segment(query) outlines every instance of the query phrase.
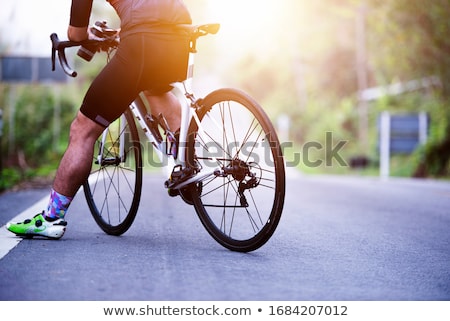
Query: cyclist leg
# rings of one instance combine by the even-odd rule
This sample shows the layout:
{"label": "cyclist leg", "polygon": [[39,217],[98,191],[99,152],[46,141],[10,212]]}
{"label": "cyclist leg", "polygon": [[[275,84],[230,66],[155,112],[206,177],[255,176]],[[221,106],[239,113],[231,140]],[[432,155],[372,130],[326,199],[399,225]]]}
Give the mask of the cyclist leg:
{"label": "cyclist leg", "polygon": [[18,236],[27,237],[40,236],[55,239],[61,238],[64,234],[66,229],[65,214],[71,203],[77,191],[90,172],[93,154],[93,144],[104,128],[91,120],[79,112],[76,117],[71,126],[69,144],[59,166],[56,174],[47,209],[36,215],[32,219],[28,219],[22,222],[11,222],[7,224],[7,229]]}
{"label": "cyclist leg", "polygon": [[161,35],[148,35],[142,37],[147,38],[144,51],[148,53],[152,53],[152,59],[147,59],[145,65],[145,71],[142,76],[141,86],[144,86],[144,92],[148,100],[153,115],[163,114],[166,119],[171,130],[175,131],[180,128],[181,118],[181,106],[177,97],[171,92],[172,88],[171,83],[185,79],[188,60],[189,47],[189,43],[184,35],[170,34],[165,34]]}
{"label": "cyclist leg", "polygon": [[153,113],[155,115],[163,114],[166,119],[169,126],[172,131],[176,131],[180,127],[181,119],[181,106],[179,101],[175,95],[171,92],[168,92],[158,95],[151,94],[147,91],[144,92],[150,105]]}
{"label": "cyclist leg", "polygon": [[[94,80],[85,96],[80,112],[74,122],[67,156],[63,160],[57,173],[58,177],[54,189],[64,195],[73,196],[89,174],[89,170],[93,159],[93,145],[103,129],[120,116],[143,88],[150,88],[148,92],[157,98],[153,99],[156,108],[160,110],[170,108],[170,114],[175,115],[170,120],[174,126],[179,125],[178,115],[181,109],[175,96],[169,92],[171,88],[168,84],[172,81],[174,72],[168,66],[176,65],[174,61],[179,56],[169,54],[173,48],[177,49],[178,42],[166,44],[165,37],[160,38],[152,35],[134,35],[121,40],[121,45],[112,59]],[[77,175],[77,179],[73,178],[73,183],[63,181],[71,178]]]}
{"label": "cyclist leg", "polygon": [[73,197],[88,176],[92,165],[93,153],[93,147],[98,137],[107,126],[123,113],[125,109],[137,94],[136,86],[133,82],[137,77],[137,71],[129,67],[132,63],[131,60],[122,60],[123,55],[128,56],[127,47],[123,50],[119,49],[116,56],[104,67],[91,84],[84,98],[81,108],[71,126],[70,133],[69,144],[58,168],[53,186],[54,191],[66,196]]}
{"label": "cyclist leg", "polygon": [[[42,215],[44,219],[53,219],[57,216],[63,220],[73,198],[89,174],[92,165],[94,144],[101,133],[109,124],[122,114],[137,94],[138,90],[134,80],[138,78],[139,66],[135,68],[129,68],[133,63],[131,59],[126,60],[114,58],[103,69],[90,85],[80,109],[71,125],[69,143],[57,170],[47,209]],[[62,226],[61,229],[49,236],[59,238],[65,233]],[[123,50],[118,49],[117,57],[123,56],[122,51],[126,54],[128,49]],[[14,230],[23,234],[24,228]],[[34,224],[35,219],[29,223]],[[48,235],[38,234],[48,237]]]}
{"label": "cyclist leg", "polygon": [[79,112],[71,125],[69,143],[57,171],[53,185],[53,189],[57,192],[68,197],[74,197],[77,191],[89,174],[91,167],[93,155],[93,146],[97,138],[102,132],[104,128]]}

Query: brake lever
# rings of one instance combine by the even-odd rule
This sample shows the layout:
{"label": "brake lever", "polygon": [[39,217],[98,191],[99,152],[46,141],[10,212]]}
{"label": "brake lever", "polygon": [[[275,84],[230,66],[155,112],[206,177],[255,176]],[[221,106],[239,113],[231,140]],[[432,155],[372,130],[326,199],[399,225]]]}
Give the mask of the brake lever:
{"label": "brake lever", "polygon": [[[51,56],[52,60],[52,71],[55,71],[56,67],[56,62],[55,64],[56,56],[56,52],[57,50],[58,54],[59,61],[62,67],[64,72],[69,76],[71,77],[75,77],[77,76],[77,72],[72,69],[69,65],[65,54],[65,45],[70,44],[68,43],[70,42],[63,42],[59,41],[59,39],[56,33],[51,33],[50,38],[52,42],[52,52]],[[79,44],[72,43],[69,45],[74,46]]]}
{"label": "brake lever", "polygon": [[75,78],[76,76],[77,78],[77,72],[70,68],[70,66],[69,66],[66,58],[65,51],[58,51],[58,55],[60,63],[62,66],[65,73],[71,77]]}

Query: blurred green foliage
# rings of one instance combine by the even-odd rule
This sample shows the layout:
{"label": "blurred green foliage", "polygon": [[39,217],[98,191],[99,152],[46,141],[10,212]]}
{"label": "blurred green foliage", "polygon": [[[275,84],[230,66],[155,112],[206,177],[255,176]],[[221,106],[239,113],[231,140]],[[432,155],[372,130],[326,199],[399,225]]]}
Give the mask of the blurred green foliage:
{"label": "blurred green foliage", "polygon": [[34,175],[43,167],[49,167],[55,169],[67,143],[70,124],[74,116],[75,105],[73,99],[62,89],[61,85],[47,86],[33,84],[27,85],[2,85],[0,101],[13,103],[14,107],[9,106],[3,110],[4,121],[4,134],[2,138],[1,154],[3,171],[0,177],[0,189],[9,187],[21,180]]}
{"label": "blurred green foliage", "polygon": [[[320,2],[290,1],[292,11],[284,17],[284,38],[276,39],[273,45],[279,48],[271,56],[254,54],[239,60],[231,70],[244,71],[233,74],[232,82],[254,94],[275,121],[280,114],[288,114],[292,124],[290,136],[300,151],[306,142],[318,142],[325,145],[325,133],[331,131],[335,140],[348,142],[341,154],[348,160],[362,153],[369,158],[373,167],[364,171],[373,175],[379,162],[377,120],[381,112],[387,110],[393,113],[412,113],[427,112],[431,119],[428,143],[409,156],[393,156],[392,161],[392,174],[397,176],[440,177],[449,175],[450,141],[450,11],[448,0],[438,0],[425,3],[421,0],[400,0],[384,1],[380,0],[352,1],[325,0]],[[358,85],[357,73],[359,68],[365,68],[368,87],[387,86],[393,83],[404,83],[433,76],[439,79],[440,84],[430,88],[393,96],[381,97],[378,101],[370,102],[368,107],[369,129],[369,149],[361,147],[359,140]],[[364,43],[366,54],[366,66],[357,66],[358,46],[358,19],[365,19],[365,34]],[[353,173],[350,168],[336,165],[322,168],[302,168],[309,172]],[[284,45],[287,40],[292,45]]]}

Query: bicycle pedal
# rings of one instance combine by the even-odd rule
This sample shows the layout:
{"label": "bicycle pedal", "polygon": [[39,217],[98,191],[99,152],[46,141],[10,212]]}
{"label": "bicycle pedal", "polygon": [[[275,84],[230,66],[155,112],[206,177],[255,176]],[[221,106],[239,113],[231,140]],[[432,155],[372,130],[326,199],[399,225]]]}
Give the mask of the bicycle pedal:
{"label": "bicycle pedal", "polygon": [[174,189],[168,188],[168,195],[171,197],[176,197],[180,195],[180,191],[176,189]]}
{"label": "bicycle pedal", "polygon": [[195,175],[195,171],[191,168],[190,167],[184,168],[180,165],[176,165],[178,166],[175,166],[170,177],[165,183],[165,187],[169,189],[169,195],[171,194],[170,190],[174,191],[175,189],[176,191],[176,186],[184,182]]}

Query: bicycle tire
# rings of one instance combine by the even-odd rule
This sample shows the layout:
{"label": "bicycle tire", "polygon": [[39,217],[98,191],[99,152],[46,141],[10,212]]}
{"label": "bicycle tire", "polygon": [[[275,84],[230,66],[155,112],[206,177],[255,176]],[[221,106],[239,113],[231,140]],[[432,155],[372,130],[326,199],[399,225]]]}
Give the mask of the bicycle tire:
{"label": "bicycle tire", "polygon": [[187,146],[187,162],[201,172],[213,168],[214,174],[203,181],[189,186],[190,197],[201,222],[211,236],[220,244],[230,250],[240,252],[249,252],[260,248],[271,238],[277,227],[283,211],[285,192],[285,168],[281,147],[275,130],[268,116],[256,101],[240,90],[226,88],[213,91],[201,101],[197,113],[201,124],[200,129],[194,119],[190,125]]}
{"label": "bicycle tire", "polygon": [[[142,154],[141,147],[135,121],[130,110],[128,108],[124,114],[125,118],[121,117],[108,127],[107,144],[102,144],[100,136],[96,144],[96,153],[99,147],[103,150],[101,161],[97,159],[98,153],[94,154],[94,160],[91,172],[89,177],[83,185],[84,192],[87,203],[93,217],[97,224],[106,234],[118,236],[126,232],[131,226],[136,216],[140,201],[142,186]],[[120,139],[123,134],[124,141],[124,157],[119,157],[120,146]],[[120,126],[122,121],[125,121],[124,125]]]}

